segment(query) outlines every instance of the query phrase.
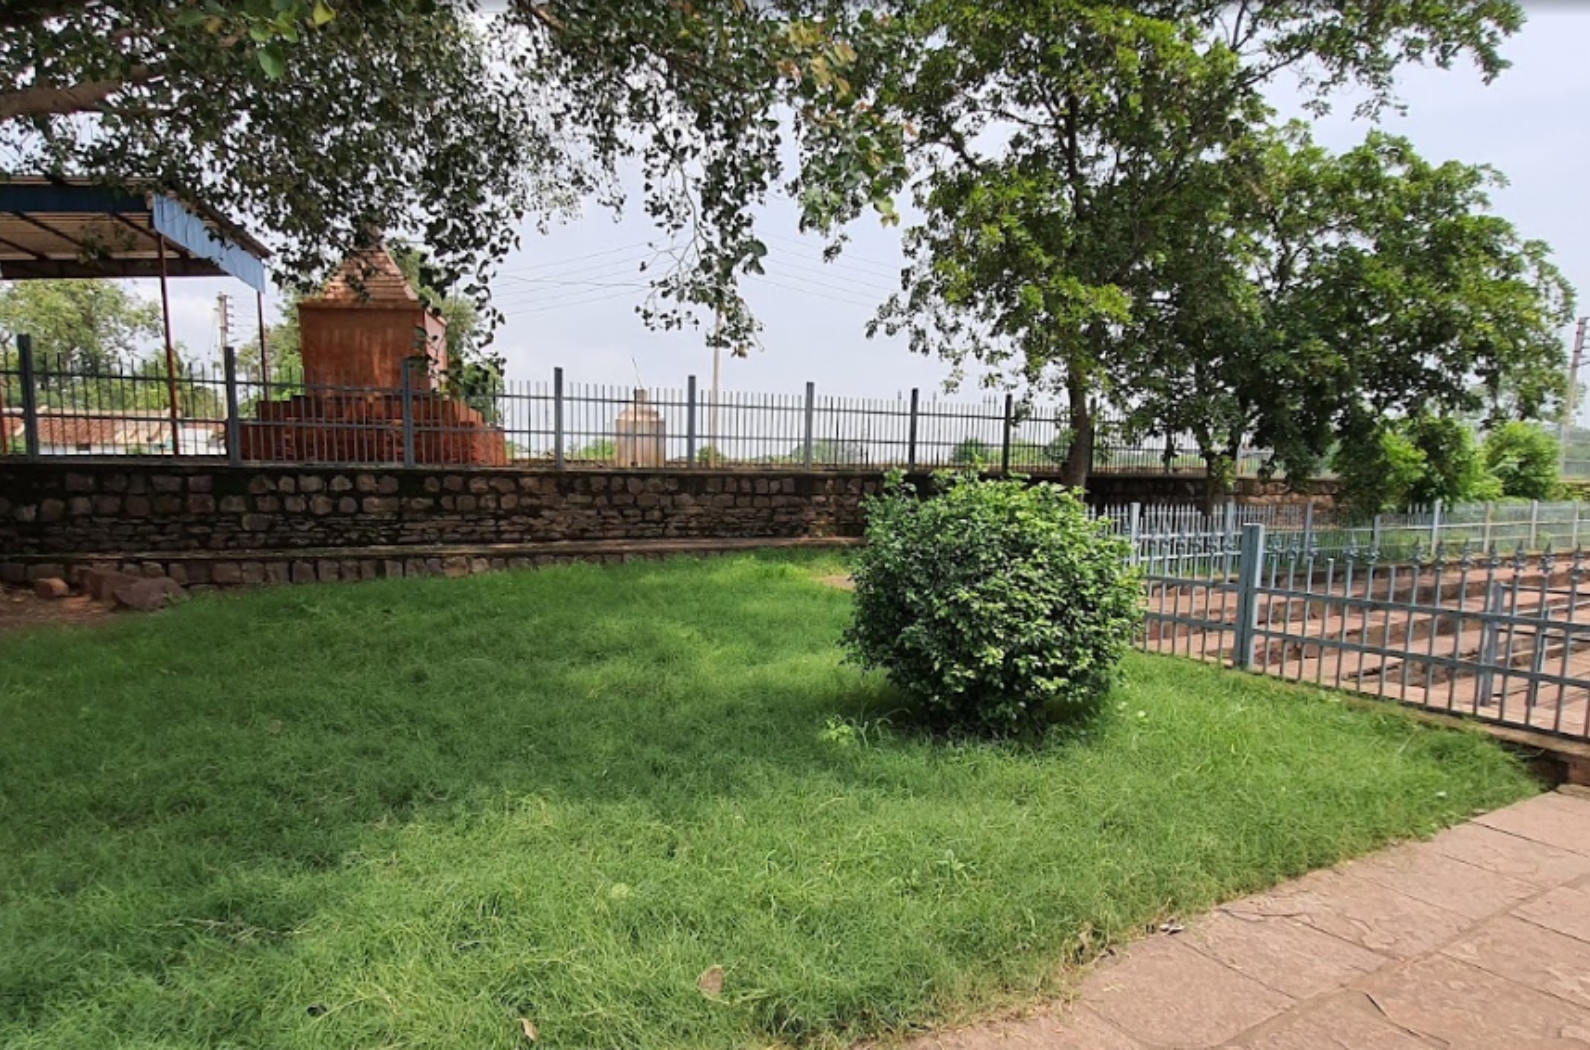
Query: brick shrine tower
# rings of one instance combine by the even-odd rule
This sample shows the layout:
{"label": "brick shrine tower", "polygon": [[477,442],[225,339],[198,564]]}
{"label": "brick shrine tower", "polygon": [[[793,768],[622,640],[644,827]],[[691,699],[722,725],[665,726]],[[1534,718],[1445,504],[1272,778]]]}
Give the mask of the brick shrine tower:
{"label": "brick shrine tower", "polygon": [[427,306],[384,247],[375,246],[347,258],[319,295],[299,302],[300,347],[304,374],[303,391],[284,400],[260,401],[256,407],[257,419],[241,424],[242,456],[257,461],[404,462],[404,370],[409,369],[415,463],[497,466],[508,462],[502,429],[488,425],[479,411],[444,392],[447,361],[445,321]]}

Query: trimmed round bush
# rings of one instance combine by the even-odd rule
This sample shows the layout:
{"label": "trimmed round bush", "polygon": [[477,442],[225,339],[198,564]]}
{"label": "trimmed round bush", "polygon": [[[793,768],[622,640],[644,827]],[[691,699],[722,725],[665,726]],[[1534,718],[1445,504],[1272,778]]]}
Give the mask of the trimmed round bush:
{"label": "trimmed round bush", "polygon": [[1127,541],[1111,535],[1107,524],[1090,520],[1085,506],[1071,491],[1055,485],[953,476],[938,479],[939,494],[923,499],[896,478],[882,494],[867,500],[867,543],[854,560],[855,613],[842,641],[852,662],[881,671],[936,726],[1005,735],[1092,711],[1106,694],[1140,619],[1140,589]]}

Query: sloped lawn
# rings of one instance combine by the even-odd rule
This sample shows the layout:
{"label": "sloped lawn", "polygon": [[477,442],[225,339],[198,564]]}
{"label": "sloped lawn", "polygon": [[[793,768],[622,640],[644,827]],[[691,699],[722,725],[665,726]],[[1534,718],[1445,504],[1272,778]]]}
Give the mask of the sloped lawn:
{"label": "sloped lawn", "polygon": [[[201,599],[153,617],[0,636],[0,1045],[13,1048],[523,1048],[528,1018],[545,1048],[825,1045],[966,1015],[1054,989],[1058,962],[1088,957],[1164,916],[1190,913],[1401,836],[1420,835],[1536,790],[1516,763],[1479,735],[1419,727],[1394,711],[1367,715],[1318,694],[1187,662],[1134,656],[1103,720],[1037,747],[933,743],[888,721],[889,693],[840,664],[835,645],[850,596],[817,580],[840,569],[832,560],[745,557],[434,580],[287,588]],[[719,995],[697,987],[712,967],[723,967]]]}

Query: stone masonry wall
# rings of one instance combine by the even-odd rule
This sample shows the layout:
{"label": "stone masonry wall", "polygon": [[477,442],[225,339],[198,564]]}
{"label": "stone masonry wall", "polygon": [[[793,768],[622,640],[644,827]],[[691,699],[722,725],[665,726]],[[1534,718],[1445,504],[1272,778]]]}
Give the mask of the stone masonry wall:
{"label": "stone masonry wall", "polygon": [[[161,462],[157,460],[56,458],[37,461],[0,459],[0,580],[14,583],[42,575],[66,575],[90,565],[118,565],[123,571],[168,574],[187,584],[209,585],[465,573],[567,560],[617,560],[684,552],[703,553],[752,546],[845,542],[863,531],[862,498],[883,484],[878,472],[614,470],[535,471],[506,468],[349,468]],[[1187,502],[1197,479],[1103,475],[1089,489],[1095,503]],[[1244,501],[1304,498],[1254,483],[1236,496]],[[932,489],[930,477],[912,477],[924,489]]]}
{"label": "stone masonry wall", "polygon": [[777,538],[857,535],[862,528],[861,497],[881,483],[876,474],[759,473],[755,475],[675,471],[529,472],[521,470],[349,469],[294,466],[230,467],[123,461],[0,461],[0,554],[41,555],[140,552],[290,551],[297,549],[537,544],[567,541],[715,538]]}

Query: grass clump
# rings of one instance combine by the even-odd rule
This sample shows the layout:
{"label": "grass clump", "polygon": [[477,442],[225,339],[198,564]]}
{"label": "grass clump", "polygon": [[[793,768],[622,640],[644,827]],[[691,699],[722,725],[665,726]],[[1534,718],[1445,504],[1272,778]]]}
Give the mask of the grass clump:
{"label": "grass clump", "polygon": [[[198,599],[154,617],[0,637],[0,1041],[5,1047],[523,1048],[522,1019],[533,1021],[544,1047],[838,1046],[859,1037],[950,1019],[1051,990],[1057,961],[1085,957],[1168,913],[1185,914],[1402,836],[1423,834],[1534,790],[1518,765],[1479,734],[1422,728],[1393,711],[1365,715],[1316,693],[1175,660],[1132,655],[1108,708],[1091,723],[1028,745],[933,741],[898,729],[893,693],[840,664],[836,645],[851,598],[814,580],[838,566],[825,560],[739,557],[436,580],[286,588]],[[722,991],[706,995],[696,981],[720,965]]]}

